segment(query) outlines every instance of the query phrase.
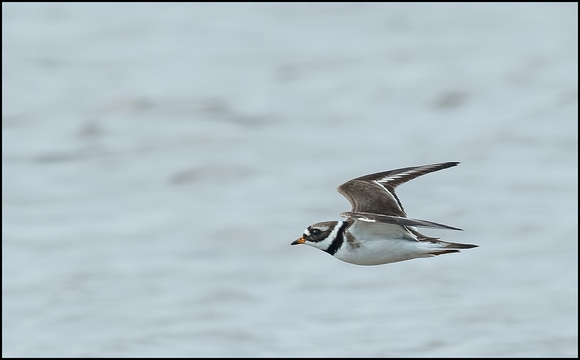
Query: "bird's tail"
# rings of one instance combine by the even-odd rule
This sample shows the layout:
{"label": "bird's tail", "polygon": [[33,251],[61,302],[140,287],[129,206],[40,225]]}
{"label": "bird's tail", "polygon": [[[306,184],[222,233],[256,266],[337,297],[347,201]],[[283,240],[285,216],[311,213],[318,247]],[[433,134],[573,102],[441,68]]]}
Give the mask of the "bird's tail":
{"label": "bird's tail", "polygon": [[418,241],[428,242],[434,245],[434,248],[428,253],[431,255],[438,255],[452,253],[460,252],[460,249],[468,249],[478,247],[478,245],[447,242],[434,238],[423,238]]}

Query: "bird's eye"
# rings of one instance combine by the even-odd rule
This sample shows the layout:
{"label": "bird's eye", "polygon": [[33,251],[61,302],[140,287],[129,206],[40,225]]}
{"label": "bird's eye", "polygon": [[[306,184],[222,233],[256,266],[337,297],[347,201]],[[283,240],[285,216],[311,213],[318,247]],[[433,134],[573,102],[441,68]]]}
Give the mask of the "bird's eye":
{"label": "bird's eye", "polygon": [[321,231],[318,229],[314,229],[311,231],[311,235],[313,236],[317,236],[320,235]]}

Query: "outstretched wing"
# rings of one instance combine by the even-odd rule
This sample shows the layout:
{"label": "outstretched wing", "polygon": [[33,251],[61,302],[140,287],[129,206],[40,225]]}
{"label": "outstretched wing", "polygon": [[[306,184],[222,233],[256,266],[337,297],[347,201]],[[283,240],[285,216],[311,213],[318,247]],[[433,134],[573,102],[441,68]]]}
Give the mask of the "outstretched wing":
{"label": "outstretched wing", "polygon": [[372,174],[362,176],[348,181],[338,187],[338,192],[344,196],[352,204],[352,213],[367,213],[384,215],[405,218],[406,214],[400,201],[395,193],[395,188],[401,184],[425,174],[458,165],[460,162],[447,162],[436,164],[403,168]]}
{"label": "outstretched wing", "polygon": [[419,227],[432,228],[454,230],[463,230],[461,229],[438,223],[429,221],[416,219],[412,219],[405,217],[394,216],[361,212],[344,212],[340,214],[343,217],[355,219],[367,222],[377,222],[393,224],[402,226],[407,227]]}

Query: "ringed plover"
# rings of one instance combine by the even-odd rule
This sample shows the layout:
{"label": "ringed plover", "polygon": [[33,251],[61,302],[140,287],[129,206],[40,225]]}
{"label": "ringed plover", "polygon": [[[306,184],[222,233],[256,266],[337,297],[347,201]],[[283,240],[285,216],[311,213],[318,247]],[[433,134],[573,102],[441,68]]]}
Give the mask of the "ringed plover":
{"label": "ringed plover", "polygon": [[348,199],[352,206],[352,211],[340,213],[347,220],[318,222],[308,227],[300,238],[291,243],[291,245],[304,244],[317,248],[326,252],[340,260],[357,265],[378,265],[457,252],[461,249],[477,248],[477,245],[447,242],[419,233],[415,227],[457,230],[461,229],[429,221],[408,218],[399,199],[395,193],[395,187],[419,176],[458,165],[458,162],[446,162],[437,164],[402,168],[363,176],[347,181],[338,187],[338,192]]}

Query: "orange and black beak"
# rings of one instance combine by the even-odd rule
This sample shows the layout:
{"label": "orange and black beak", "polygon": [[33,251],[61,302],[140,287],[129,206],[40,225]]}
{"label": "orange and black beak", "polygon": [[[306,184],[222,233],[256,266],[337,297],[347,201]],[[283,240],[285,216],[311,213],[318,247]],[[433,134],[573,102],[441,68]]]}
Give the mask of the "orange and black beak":
{"label": "orange and black beak", "polygon": [[304,244],[305,240],[303,237],[300,238],[291,243],[291,245],[293,245]]}

